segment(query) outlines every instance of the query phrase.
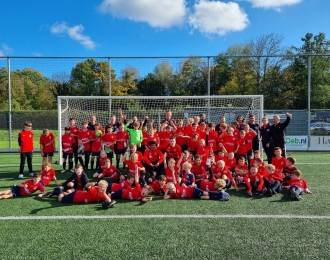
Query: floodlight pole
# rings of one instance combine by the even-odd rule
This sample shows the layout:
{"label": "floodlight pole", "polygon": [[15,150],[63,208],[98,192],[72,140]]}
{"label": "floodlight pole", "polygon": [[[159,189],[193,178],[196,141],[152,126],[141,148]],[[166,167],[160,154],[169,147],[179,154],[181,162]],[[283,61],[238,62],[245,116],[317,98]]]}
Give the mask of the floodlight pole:
{"label": "floodlight pole", "polygon": [[208,103],[208,122],[210,122],[210,93],[211,77],[211,69],[210,62],[210,58],[208,55],[207,59],[208,67],[208,72],[207,87]]}
{"label": "floodlight pole", "polygon": [[11,76],[11,64],[9,56],[7,59],[8,83],[8,119],[9,117],[8,121],[9,131],[8,130],[9,138],[9,145],[10,151],[12,148],[12,93]]}
{"label": "floodlight pole", "polygon": [[312,65],[311,60],[312,62],[312,57],[310,56],[308,56],[308,150],[310,149],[311,143],[311,80],[312,74],[311,76],[312,70]]}

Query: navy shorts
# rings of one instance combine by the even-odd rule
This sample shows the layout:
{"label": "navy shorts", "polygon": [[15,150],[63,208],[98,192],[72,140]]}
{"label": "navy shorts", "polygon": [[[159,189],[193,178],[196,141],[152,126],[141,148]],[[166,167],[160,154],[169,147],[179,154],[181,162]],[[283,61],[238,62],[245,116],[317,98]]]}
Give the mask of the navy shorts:
{"label": "navy shorts", "polygon": [[203,191],[200,189],[195,187],[194,191],[193,192],[193,198],[197,198],[200,199],[203,195]]}
{"label": "navy shorts", "polygon": [[20,188],[19,186],[15,185],[11,187],[11,190],[13,198],[20,196],[19,192]]}
{"label": "navy shorts", "polygon": [[122,197],[122,190],[123,192],[122,188],[121,190],[114,192],[111,194],[111,199],[121,199]]}
{"label": "navy shorts", "polygon": [[52,152],[48,152],[50,153],[43,153],[43,157],[42,155],[43,158],[49,157],[53,157],[54,153]]}
{"label": "navy shorts", "polygon": [[61,203],[73,203],[75,192],[73,192],[69,194],[64,196],[61,201]]}
{"label": "navy shorts", "polygon": [[94,157],[96,157],[100,156],[100,152],[93,152],[90,154]]}

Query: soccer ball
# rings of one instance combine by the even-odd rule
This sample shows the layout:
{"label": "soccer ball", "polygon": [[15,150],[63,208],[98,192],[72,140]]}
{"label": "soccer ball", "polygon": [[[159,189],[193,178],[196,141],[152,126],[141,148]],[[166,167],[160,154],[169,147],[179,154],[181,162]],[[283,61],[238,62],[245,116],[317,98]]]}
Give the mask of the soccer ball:
{"label": "soccer ball", "polygon": [[97,130],[96,133],[96,137],[101,137],[102,135],[102,131],[101,130]]}

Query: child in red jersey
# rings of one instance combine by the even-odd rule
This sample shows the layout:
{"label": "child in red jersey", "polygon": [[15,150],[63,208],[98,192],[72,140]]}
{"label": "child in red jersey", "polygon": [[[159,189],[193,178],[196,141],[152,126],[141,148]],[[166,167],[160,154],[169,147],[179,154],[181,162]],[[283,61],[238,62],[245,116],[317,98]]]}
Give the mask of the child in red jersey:
{"label": "child in red jersey", "polygon": [[213,123],[209,123],[208,128],[206,131],[206,142],[208,147],[214,149],[212,150],[217,150],[218,133],[217,132],[215,129],[215,124]]}
{"label": "child in red jersey", "polygon": [[196,181],[196,185],[199,186],[200,186],[201,181],[205,180],[203,179],[208,179],[208,174],[205,163],[202,161],[202,157],[201,157],[198,155],[197,154],[195,161],[192,165],[192,167],[191,171],[194,173]]}
{"label": "child in red jersey", "polygon": [[167,158],[173,158],[177,161],[180,157],[182,152],[181,148],[177,143],[176,145],[176,140],[174,136],[172,136],[169,141],[171,141],[166,149]]}
{"label": "child in red jersey", "polygon": [[272,159],[272,163],[275,167],[277,171],[283,172],[283,170],[285,167],[287,163],[286,162],[286,158],[284,157],[282,157],[282,149],[279,147],[275,147],[274,150],[274,157]]}
{"label": "child in red jersey", "polygon": [[94,169],[95,160],[96,162],[96,168],[95,168],[97,170],[99,166],[99,160],[100,154],[102,147],[102,134],[101,125],[98,123],[97,122],[94,126],[95,130],[94,131],[92,130],[90,131],[91,133],[90,139],[91,143],[91,170],[93,170]]}
{"label": "child in red jersey", "polygon": [[44,129],[39,141],[40,145],[41,155],[43,159],[42,160],[42,164],[48,163],[46,162],[52,163],[52,158],[54,154],[55,148],[55,137],[53,133],[48,130],[50,129]]}
{"label": "child in red jersey", "polygon": [[234,152],[236,153],[238,145],[237,143],[237,139],[234,135],[234,129],[231,127],[230,126],[227,130],[227,133],[223,133],[222,136],[223,134],[222,140],[224,148],[226,153]]}
{"label": "child in red jersey", "polygon": [[114,147],[114,151],[116,155],[116,166],[119,170],[119,164],[122,156],[126,153],[129,143],[129,135],[124,129],[124,124],[120,123],[122,124],[119,124],[118,130],[116,133],[116,142]]}
{"label": "child in red jersey", "polygon": [[[113,133],[113,128],[111,125],[107,125],[105,128],[105,132],[103,136],[102,137],[102,145],[103,151],[104,149],[107,154],[107,157],[111,160],[111,164],[114,156],[114,150],[116,143],[117,137],[116,133]],[[128,133],[124,131],[126,133],[128,138]],[[128,139],[127,137],[127,141],[128,143]]]}
{"label": "child in red jersey", "polygon": [[61,193],[58,198],[58,201],[62,203],[84,204],[91,203],[100,203],[104,202],[108,203],[108,207],[112,207],[116,201],[112,201],[110,197],[108,196],[106,192],[108,187],[108,183],[104,180],[100,180],[97,184],[91,183],[87,186],[87,190],[85,191],[78,190],[67,194]]}
{"label": "child in red jersey", "polygon": [[95,173],[93,176],[94,178],[101,179],[103,178],[108,181],[111,181],[111,183],[115,183],[119,182],[120,174],[119,170],[113,165],[111,164],[111,160],[107,158],[105,166],[101,169],[101,173]]}
{"label": "child in red jersey", "polygon": [[212,181],[214,182],[218,179],[222,179],[226,181],[226,188],[230,188],[232,186],[237,189],[237,185],[233,177],[232,173],[226,166],[224,161],[223,160],[219,160],[211,169],[212,177]]}
{"label": "child in red jersey", "polygon": [[310,189],[308,187],[306,180],[303,179],[301,171],[297,170],[295,170],[293,174],[289,180],[288,179],[287,188],[290,190],[291,198],[295,200],[300,200],[302,199],[301,195],[302,195],[305,193],[311,193]]}
{"label": "child in red jersey", "polygon": [[67,161],[69,161],[69,170],[72,171],[73,167],[73,154],[74,138],[71,134],[70,128],[69,127],[65,127],[65,132],[63,136],[62,134],[62,151],[63,165],[63,169],[62,173],[66,172],[66,169]]}
{"label": "child in red jersey", "polygon": [[199,134],[197,133],[195,133],[191,136],[193,137],[189,139],[187,143],[188,151],[193,155],[191,156],[195,157],[199,146],[199,140],[200,142]]}
{"label": "child in red jersey", "polygon": [[130,155],[129,156],[127,152],[123,162],[127,167],[128,169],[128,176],[134,176],[136,170],[138,171],[139,177],[142,180],[140,181],[144,181],[144,176],[143,177],[142,174],[144,175],[145,172],[145,168],[142,163],[142,162],[138,160],[138,155],[137,153],[133,153]]}
{"label": "child in red jersey", "polygon": [[206,143],[204,139],[200,139],[198,148],[196,154],[196,155],[201,157],[203,162],[206,163],[206,161],[208,157],[210,152],[210,148],[207,146],[206,147]]}
{"label": "child in red jersey", "polygon": [[266,170],[266,174],[264,176],[265,187],[266,187],[268,196],[271,196],[282,191],[282,185],[283,177],[284,177],[281,171],[277,170],[275,166],[271,164],[265,166]]}
{"label": "child in red jersey", "polygon": [[33,145],[33,138],[32,123],[30,122],[26,122],[25,121],[23,130],[20,131],[18,137],[18,142],[20,149],[20,166],[18,178],[23,179],[24,178],[23,173],[25,164],[25,160],[27,160],[28,167],[30,176],[34,176],[32,165],[32,156],[34,148]]}
{"label": "child in red jersey", "polygon": [[181,118],[178,122],[178,125],[175,131],[175,135],[177,144],[180,145],[180,146],[182,150],[186,150],[187,148],[187,143],[190,138],[190,136],[186,133],[184,124],[184,120],[182,119]]}
{"label": "child in red jersey", "polygon": [[257,137],[257,133],[252,129],[250,128],[249,124],[244,124],[244,130],[246,134],[245,134],[247,142],[247,147],[248,149],[247,154],[249,158],[252,156],[253,152],[253,140]]}
{"label": "child in red jersey", "polygon": [[164,170],[164,156],[162,152],[158,149],[156,141],[151,141],[148,145],[149,149],[145,150],[143,158],[143,162],[146,169],[147,179],[152,178],[152,180],[162,175]]}
{"label": "child in red jersey", "polygon": [[41,173],[40,174],[41,182],[42,182],[44,186],[49,186],[49,185],[51,181],[56,181],[57,183],[56,173],[54,169],[52,168],[50,163],[45,163],[42,167]]}
{"label": "child in red jersey", "polygon": [[245,157],[243,158],[247,159],[247,155],[249,150],[250,145],[249,145],[245,130],[240,130],[240,132],[239,136],[237,140],[238,147],[237,148],[237,152],[236,150],[237,157]]}
{"label": "child in red jersey", "polygon": [[91,141],[90,143],[91,137],[91,132],[88,128],[88,122],[84,120],[82,129],[79,131],[78,136],[78,157],[81,158],[82,158],[83,154],[85,156],[84,169],[88,169],[90,157],[91,149]]}
{"label": "child in red jersey", "polygon": [[249,179],[248,176],[249,171],[244,157],[240,157],[238,160],[237,164],[235,168],[235,176],[236,182],[239,186],[239,184],[243,184],[248,188]]}
{"label": "child in red jersey", "polygon": [[166,150],[170,143],[170,138],[172,135],[172,133],[171,126],[167,125],[167,123],[163,123],[161,127],[161,129],[158,134],[160,142],[159,147],[159,148],[164,154],[166,151]]}
{"label": "child in red jersey", "polygon": [[287,157],[289,158],[286,158],[286,165],[283,170],[284,178],[284,184],[286,184],[288,180],[290,180],[294,175],[294,173],[298,170],[296,166],[295,165],[296,161],[295,158],[291,157]]}
{"label": "child in red jersey", "polygon": [[[152,198],[150,194],[153,190],[147,185],[142,188],[142,187],[139,182],[139,174],[137,168],[134,175],[134,187],[132,182],[132,185],[124,187],[124,188],[117,191],[111,193],[111,198],[114,199],[120,199],[133,201],[137,201],[146,202],[152,200]],[[132,176],[129,178],[132,179]]]}
{"label": "child in red jersey", "polygon": [[105,166],[106,164],[107,159],[108,161],[107,153],[103,150],[101,150],[99,160],[99,166],[98,168],[100,172]]}
{"label": "child in red jersey", "polygon": [[231,153],[228,153],[226,157],[224,159],[225,163],[227,167],[230,171],[234,171],[237,164],[236,157],[235,159],[235,155],[232,151]]}
{"label": "child in red jersey", "polygon": [[[184,184],[180,185],[176,180],[172,182],[167,183],[167,185],[164,196],[164,199],[192,199],[197,198],[195,199],[213,200],[228,201],[229,199],[229,194],[220,188],[219,189],[220,191],[213,192],[209,191],[204,191],[200,189],[195,186],[187,186]],[[223,187],[225,186],[225,182],[222,182]],[[173,179],[175,179],[174,172],[173,174]]]}
{"label": "child in red jersey", "polygon": [[[181,165],[181,159],[176,165],[176,161],[172,158],[170,158],[167,162],[167,155],[165,152],[164,156],[164,160],[165,174],[167,182],[173,182],[178,180],[179,170],[180,170],[178,165]],[[182,157],[183,156],[179,157],[182,158]],[[174,179],[173,177],[174,175]]]}
{"label": "child in red jersey", "polygon": [[248,177],[248,182],[246,182],[247,189],[247,193],[249,197],[252,197],[252,192],[254,192],[257,194],[255,195],[260,195],[263,193],[264,185],[264,180],[262,175],[258,172],[258,168],[254,166],[253,165],[250,169]]}
{"label": "child in red jersey", "polygon": [[34,179],[29,179],[21,183],[22,184],[12,186],[11,189],[0,191],[0,199],[9,199],[19,197],[24,197],[29,196],[33,193],[37,191],[45,192],[45,188],[41,180],[40,176],[36,176],[32,178]]}

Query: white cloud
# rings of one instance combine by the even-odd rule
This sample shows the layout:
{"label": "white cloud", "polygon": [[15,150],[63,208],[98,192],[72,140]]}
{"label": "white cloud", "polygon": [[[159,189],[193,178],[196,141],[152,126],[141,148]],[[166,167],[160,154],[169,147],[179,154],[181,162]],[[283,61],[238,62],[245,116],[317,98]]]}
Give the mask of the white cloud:
{"label": "white cloud", "polygon": [[84,29],[83,25],[80,24],[69,27],[66,22],[56,22],[51,26],[50,31],[52,33],[58,35],[67,35],[72,39],[78,42],[88,49],[95,49],[96,45],[94,41],[88,36],[83,34]]}
{"label": "white cloud", "polygon": [[278,9],[284,6],[289,6],[297,4],[301,2],[303,0],[250,0],[251,4],[252,2],[253,7],[269,9]]}
{"label": "white cloud", "polygon": [[13,49],[6,44],[4,43],[3,42],[0,46],[0,57],[2,57],[7,56],[11,54]]}
{"label": "white cloud", "polygon": [[225,3],[225,2],[218,1],[200,0],[194,4],[193,12],[189,18],[189,23],[194,29],[198,30],[203,33],[210,35],[224,35],[229,32],[240,31],[244,30],[248,26],[249,22],[248,17],[244,10],[240,8],[239,4],[232,2]]}
{"label": "white cloud", "polygon": [[99,10],[104,13],[110,13],[115,16],[129,19],[133,21],[141,22],[145,22],[153,27],[164,28],[168,28],[173,26],[182,24],[184,21],[187,12],[185,0],[104,0],[99,7]]}

